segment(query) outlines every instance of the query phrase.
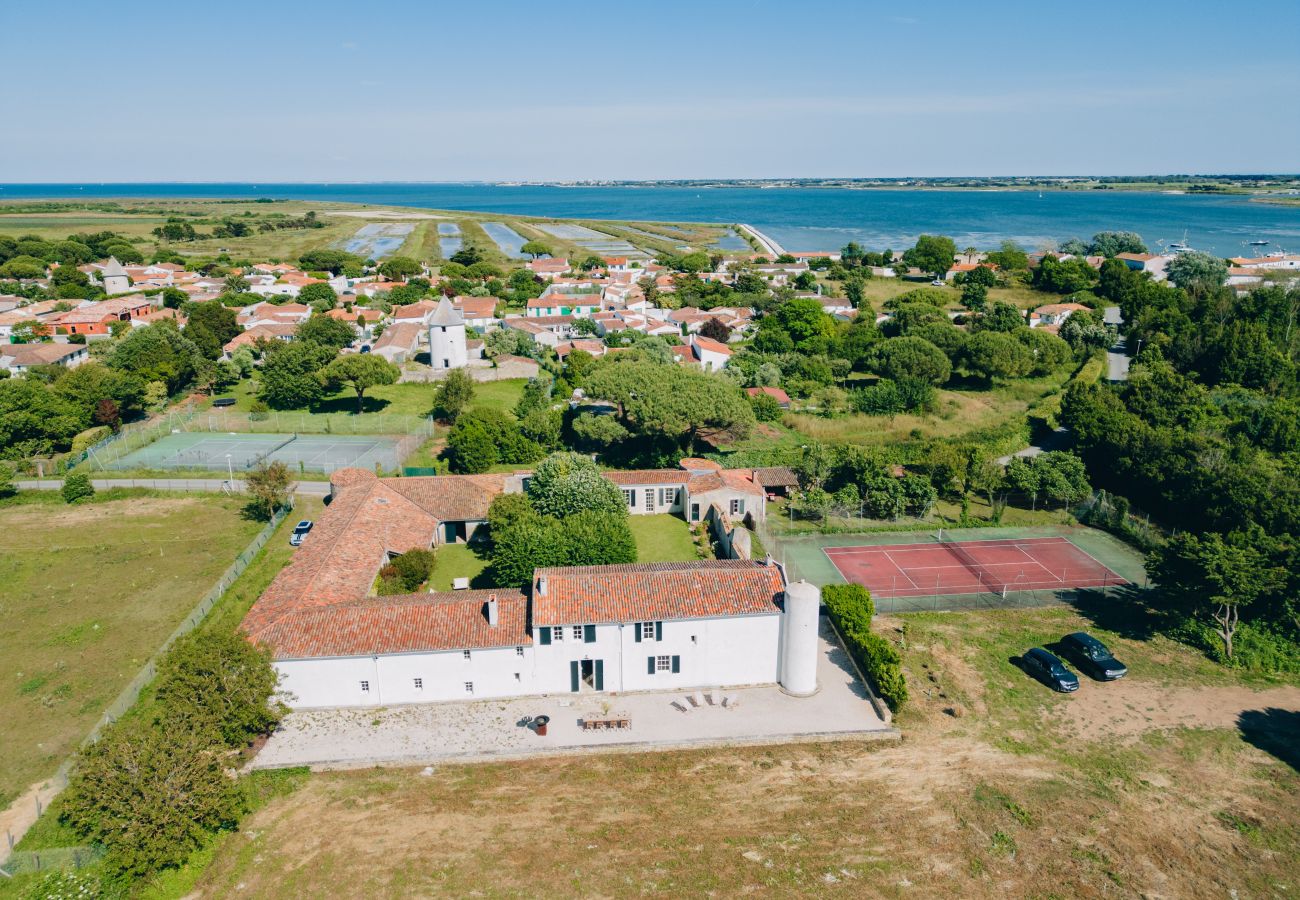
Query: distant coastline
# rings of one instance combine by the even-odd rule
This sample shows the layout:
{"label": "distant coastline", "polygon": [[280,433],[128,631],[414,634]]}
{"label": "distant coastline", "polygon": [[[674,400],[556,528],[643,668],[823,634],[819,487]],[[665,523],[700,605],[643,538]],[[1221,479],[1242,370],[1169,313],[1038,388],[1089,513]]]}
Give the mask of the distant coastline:
{"label": "distant coastline", "polygon": [[729,181],[511,184],[415,182],[331,183],[172,183],[0,184],[0,233],[23,234],[33,215],[58,216],[58,211],[30,209],[24,222],[21,207],[50,203],[103,205],[118,201],[163,208],[201,201],[221,203],[269,200],[348,206],[352,209],[399,208],[448,215],[465,215],[484,221],[513,218],[618,223],[749,224],[779,245],[795,251],[834,251],[851,241],[875,249],[909,247],[920,234],[947,234],[964,248],[992,249],[1009,240],[1027,249],[1042,249],[1107,230],[1136,231],[1151,248],[1186,240],[1191,246],[1223,256],[1238,256],[1265,241],[1270,250],[1300,251],[1300,175],[1294,187],[1274,176],[1227,176],[1198,189],[1191,176],[1168,176],[1160,184],[1127,179],[1100,190],[1075,181],[1037,184],[989,180],[835,182],[827,179],[784,182]]}

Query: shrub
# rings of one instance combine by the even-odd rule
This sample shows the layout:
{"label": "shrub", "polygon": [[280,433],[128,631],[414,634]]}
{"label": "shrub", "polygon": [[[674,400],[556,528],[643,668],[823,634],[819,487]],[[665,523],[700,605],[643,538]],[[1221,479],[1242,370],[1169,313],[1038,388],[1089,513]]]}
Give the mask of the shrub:
{"label": "shrub", "polygon": [[845,639],[851,653],[856,659],[864,674],[874,685],[878,694],[894,712],[898,712],[905,703],[908,697],[906,682],[901,667],[901,657],[896,647],[886,638],[871,632],[847,632]]}
{"label": "shrub", "polygon": [[72,453],[76,454],[84,451],[112,433],[112,428],[106,425],[101,425],[82,431],[74,437],[71,446]]}
{"label": "shrub", "polygon": [[85,837],[106,847],[110,869],[127,876],[143,877],[165,868],[180,865],[216,831],[234,827],[242,807],[238,782],[226,774],[227,759],[213,751],[208,734],[188,728],[164,728],[139,718],[130,718],[107,727],[98,739],[80,753],[76,776],[63,798],[66,821]]}
{"label": "shrub", "polygon": [[180,639],[159,665],[157,696],[162,705],[159,724],[169,727],[184,721],[197,730],[209,729],[227,746],[238,747],[271,730],[279,721],[285,711],[282,705],[270,703],[276,689],[278,677],[272,665],[269,651],[250,642],[238,631],[222,629],[210,629],[192,633]]}
{"label": "shrub", "polygon": [[766,393],[760,393],[749,398],[756,419],[761,422],[775,422],[781,420],[783,413],[780,403],[777,399]]}
{"label": "shrub", "polygon": [[95,493],[95,489],[88,474],[80,471],[66,476],[61,491],[62,497],[66,503],[71,504],[93,497]]}
{"label": "shrub", "polygon": [[901,656],[891,642],[871,631],[871,621],[874,615],[874,605],[868,590],[858,585],[828,585],[822,589],[822,599],[834,624],[844,639],[847,649],[881,697],[894,712],[898,711],[907,700],[908,693],[901,666]]}
{"label": "shrub", "polygon": [[855,584],[829,585],[822,588],[821,598],[836,626],[843,632],[858,630],[869,631],[871,622],[875,612],[873,600],[866,588]]}
{"label": "shrub", "polygon": [[416,591],[430,576],[434,567],[435,555],[433,550],[416,548],[408,551],[395,558],[385,570],[391,569],[407,592]]}

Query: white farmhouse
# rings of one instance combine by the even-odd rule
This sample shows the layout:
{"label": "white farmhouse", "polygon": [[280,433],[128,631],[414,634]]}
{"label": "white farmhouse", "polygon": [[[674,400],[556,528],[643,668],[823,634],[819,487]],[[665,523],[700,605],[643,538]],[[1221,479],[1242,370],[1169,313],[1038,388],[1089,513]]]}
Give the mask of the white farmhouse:
{"label": "white farmhouse", "polygon": [[803,584],[786,586],[783,570],[772,561],[726,560],[537,569],[528,587],[375,597],[369,593],[380,568],[397,554],[469,536],[465,524],[481,522],[491,498],[511,485],[511,475],[381,479],[354,468],[335,473],[332,503],[293,559],[251,609],[241,626],[250,639],[269,647],[290,705],[297,708],[382,705],[553,694],[721,687],[780,683],[793,695],[815,692],[818,590]]}

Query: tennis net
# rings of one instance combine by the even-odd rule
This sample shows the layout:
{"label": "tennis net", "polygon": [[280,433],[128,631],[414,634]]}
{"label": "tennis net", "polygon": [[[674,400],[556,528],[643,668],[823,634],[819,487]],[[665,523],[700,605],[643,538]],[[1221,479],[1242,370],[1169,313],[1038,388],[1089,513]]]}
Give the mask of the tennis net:
{"label": "tennis net", "polygon": [[262,463],[269,457],[297,439],[299,434],[293,433],[286,439],[263,453],[255,455],[249,462],[245,464],[245,468],[252,468]]}
{"label": "tennis net", "polygon": [[961,547],[960,542],[949,540],[940,530],[939,537],[940,543],[969,571],[975,576],[979,584],[996,593],[1004,590],[1006,586],[991,580],[982,566],[977,562]]}

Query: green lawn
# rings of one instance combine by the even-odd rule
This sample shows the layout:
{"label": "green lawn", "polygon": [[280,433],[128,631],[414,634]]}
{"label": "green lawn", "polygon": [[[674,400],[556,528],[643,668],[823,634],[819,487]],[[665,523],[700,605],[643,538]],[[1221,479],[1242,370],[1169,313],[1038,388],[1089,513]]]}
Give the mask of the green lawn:
{"label": "green lawn", "polygon": [[690,530],[686,522],[677,516],[664,514],[660,515],[629,515],[629,523],[636,541],[639,562],[687,561],[699,559]]}
{"label": "green lawn", "polygon": [[[364,399],[364,412],[356,414],[356,398],[350,388],[327,396],[309,409],[268,413],[273,418],[279,417],[292,426],[291,430],[307,433],[347,433],[355,429],[357,433],[381,433],[372,429],[388,427],[385,417],[426,417],[432,413],[435,384],[399,383],[371,388]],[[517,402],[526,383],[526,379],[510,379],[496,382],[476,383],[471,408],[511,410]],[[231,409],[241,413],[248,413],[257,395],[258,383],[256,375],[237,384],[233,389],[217,396],[234,397],[237,402]],[[210,400],[203,405],[205,410],[211,408]],[[220,410],[210,413],[214,416],[221,416]]]}
{"label": "green lawn", "polygon": [[435,566],[431,581],[432,589],[439,591],[451,591],[453,586],[453,578],[468,577],[472,588],[492,587],[485,577],[484,573],[491,560],[484,551],[484,544],[478,543],[472,547],[466,544],[451,544],[438,546],[435,550]]}
{"label": "green lawn", "polygon": [[152,496],[142,492],[115,491],[87,504],[67,507],[56,493],[30,492],[0,506],[0,582],[4,585],[0,607],[0,654],[4,676],[0,688],[0,717],[5,735],[4,765],[0,767],[0,807],[54,769],[73,751],[102,712],[258,531],[261,525],[241,518],[241,500],[211,496]]}

